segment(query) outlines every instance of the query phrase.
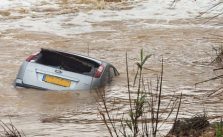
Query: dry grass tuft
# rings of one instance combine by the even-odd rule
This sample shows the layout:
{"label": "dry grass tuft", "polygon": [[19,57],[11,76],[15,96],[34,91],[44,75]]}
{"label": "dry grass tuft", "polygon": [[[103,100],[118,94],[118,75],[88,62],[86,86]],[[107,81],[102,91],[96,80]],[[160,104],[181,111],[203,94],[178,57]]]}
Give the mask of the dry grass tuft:
{"label": "dry grass tuft", "polygon": [[208,117],[204,114],[205,115],[197,115],[191,118],[187,119],[177,120],[174,124],[172,128],[167,136],[168,137],[180,136],[181,137],[187,137],[191,136],[195,137],[199,137],[210,125],[208,121]]}

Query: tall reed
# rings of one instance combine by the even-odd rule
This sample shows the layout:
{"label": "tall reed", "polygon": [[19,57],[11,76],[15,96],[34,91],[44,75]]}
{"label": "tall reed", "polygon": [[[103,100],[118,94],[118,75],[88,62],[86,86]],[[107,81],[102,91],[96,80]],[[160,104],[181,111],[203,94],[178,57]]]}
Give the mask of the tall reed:
{"label": "tall reed", "polygon": [[[128,108],[127,112],[119,108],[113,99],[114,103],[108,104],[108,99],[106,95],[105,91],[98,91],[98,96],[100,96],[101,100],[98,104],[99,104],[98,110],[105,125],[111,137],[117,136],[116,137],[122,136],[127,137],[136,137],[140,136],[147,137],[156,137],[158,133],[160,128],[169,118],[171,114],[173,114],[175,108],[177,108],[176,112],[177,110],[175,121],[176,121],[178,113],[179,113],[182,95],[182,93],[180,97],[173,95],[169,101],[167,106],[162,105],[163,79],[164,69],[163,60],[162,58],[160,75],[157,77],[155,89],[153,88],[152,83],[145,78],[145,73],[143,73],[145,64],[152,55],[144,55],[143,48],[140,52],[140,59],[138,63],[136,61],[137,71],[133,80],[133,85],[129,84],[131,80],[129,76],[128,58],[128,54],[126,52],[126,69],[127,89],[128,99],[126,108]],[[164,115],[165,111],[169,111],[165,119],[160,117]],[[120,115],[115,115],[115,113],[118,114]]]}

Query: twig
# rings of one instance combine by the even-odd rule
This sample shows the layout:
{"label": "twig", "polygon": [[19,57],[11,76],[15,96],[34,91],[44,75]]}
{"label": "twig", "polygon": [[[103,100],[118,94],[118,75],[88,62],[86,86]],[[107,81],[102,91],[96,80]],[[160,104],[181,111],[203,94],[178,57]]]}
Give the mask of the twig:
{"label": "twig", "polygon": [[132,113],[132,102],[131,98],[130,87],[129,76],[128,63],[128,58],[127,60],[128,55],[126,51],[126,66],[127,78],[127,82],[128,92],[129,98],[130,110]]}
{"label": "twig", "polygon": [[162,87],[163,77],[163,57],[162,60],[161,72],[160,81],[159,91],[158,100],[158,106],[156,116],[156,122],[154,136],[156,136],[157,130],[159,119],[159,115],[161,100]]}
{"label": "twig", "polygon": [[178,107],[176,116],[174,121],[173,130],[174,133],[175,127],[177,125],[175,125],[178,118],[178,116],[181,104],[182,94],[181,92],[180,101]]}
{"label": "twig", "polygon": [[215,5],[208,9],[203,13],[197,16],[198,17],[200,17],[205,14],[209,12],[208,11],[212,10],[213,9],[219,5],[223,3],[221,2],[220,2],[216,4]]}
{"label": "twig", "polygon": [[177,102],[177,98],[173,103],[173,104],[170,111],[168,115],[163,121],[161,125],[160,125],[158,129],[160,129],[163,125],[168,119],[171,115],[172,114],[174,109],[175,109]]}
{"label": "twig", "polygon": [[207,80],[196,83],[195,82],[195,86],[199,84],[204,83],[209,81],[216,80],[222,78],[223,78],[223,75],[218,75],[220,76],[217,76],[213,78],[211,78]]}
{"label": "twig", "polygon": [[205,24],[212,20],[213,19],[218,17],[219,16],[223,15],[223,11],[222,13],[220,13],[210,18],[205,22],[203,23]]}
{"label": "twig", "polygon": [[100,111],[101,112],[99,112],[102,117],[103,117],[103,121],[105,124],[109,132],[111,137],[113,137],[113,135],[111,131],[110,127],[109,127],[105,117],[104,113]]}
{"label": "twig", "polygon": [[221,68],[213,69],[213,71],[222,70],[223,68],[223,67]]}

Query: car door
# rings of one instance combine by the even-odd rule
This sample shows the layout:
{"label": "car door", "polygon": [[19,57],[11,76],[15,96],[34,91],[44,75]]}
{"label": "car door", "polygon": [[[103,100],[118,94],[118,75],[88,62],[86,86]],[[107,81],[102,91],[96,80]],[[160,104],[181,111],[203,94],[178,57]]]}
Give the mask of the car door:
{"label": "car door", "polygon": [[111,83],[113,78],[114,77],[118,75],[118,71],[111,65],[109,65],[106,71],[105,80],[106,83]]}

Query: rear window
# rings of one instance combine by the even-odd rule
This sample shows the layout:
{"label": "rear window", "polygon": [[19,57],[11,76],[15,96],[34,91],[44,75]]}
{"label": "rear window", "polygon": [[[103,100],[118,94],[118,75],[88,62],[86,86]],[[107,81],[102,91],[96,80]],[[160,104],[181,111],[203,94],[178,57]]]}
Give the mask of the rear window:
{"label": "rear window", "polygon": [[60,69],[77,73],[79,73],[92,76],[94,75],[95,71],[99,66],[99,63],[96,62],[83,57],[77,56],[78,55],[73,55],[66,53],[61,52],[42,49],[36,60],[36,64],[37,63],[53,67]]}

